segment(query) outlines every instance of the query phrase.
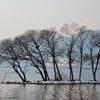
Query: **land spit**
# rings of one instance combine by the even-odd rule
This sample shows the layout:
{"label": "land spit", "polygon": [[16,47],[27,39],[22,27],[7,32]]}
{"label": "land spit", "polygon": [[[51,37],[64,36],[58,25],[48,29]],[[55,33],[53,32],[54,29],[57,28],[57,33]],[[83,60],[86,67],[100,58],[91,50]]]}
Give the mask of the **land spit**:
{"label": "land spit", "polygon": [[35,84],[40,85],[38,84],[43,85],[73,85],[77,84],[75,85],[80,84],[100,84],[100,82],[96,81],[80,81],[82,82],[78,81],[34,81],[20,82],[15,82],[17,81],[13,82],[8,81],[6,82],[1,82],[0,84]]}

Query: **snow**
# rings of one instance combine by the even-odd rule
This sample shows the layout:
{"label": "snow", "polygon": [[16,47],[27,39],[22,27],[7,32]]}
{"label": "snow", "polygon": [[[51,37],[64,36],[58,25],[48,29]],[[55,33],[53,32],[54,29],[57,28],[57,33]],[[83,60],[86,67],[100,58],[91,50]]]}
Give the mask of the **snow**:
{"label": "snow", "polygon": [[100,82],[98,81],[80,81],[82,82],[78,81],[35,81],[31,82],[33,81],[23,82],[12,82],[6,81],[8,82],[3,82],[0,84],[35,84],[39,85],[37,84],[46,85],[65,85],[78,84],[100,84]]}
{"label": "snow", "polygon": [[[65,85],[70,84],[100,84],[100,82],[96,81],[81,81],[83,82],[77,81],[38,81],[40,82],[35,82],[36,84],[40,83],[38,84],[51,84],[56,85],[56,84],[60,85],[64,85],[65,83]],[[33,83],[34,83],[34,82],[33,81]]]}

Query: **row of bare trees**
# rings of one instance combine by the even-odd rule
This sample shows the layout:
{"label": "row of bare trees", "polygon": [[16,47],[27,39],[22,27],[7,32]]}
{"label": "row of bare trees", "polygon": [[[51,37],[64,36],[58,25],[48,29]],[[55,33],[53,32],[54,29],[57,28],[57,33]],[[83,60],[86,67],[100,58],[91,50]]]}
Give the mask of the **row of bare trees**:
{"label": "row of bare trees", "polygon": [[83,65],[87,63],[88,64],[89,64],[91,68],[92,66],[93,79],[94,81],[98,80],[96,78],[96,74],[98,67],[100,64],[99,59],[100,61],[100,33],[97,33],[90,30],[87,30],[86,26],[82,26],[80,27],[75,23],[74,23],[70,25],[66,24],[63,26],[61,30],[69,36],[69,39],[68,37],[67,42],[65,39],[65,43],[67,47],[67,56],[69,65],[70,73],[70,80],[74,81],[73,68],[73,66],[72,65],[76,63],[78,65],[80,65],[79,77],[79,81],[81,81],[81,80]]}
{"label": "row of bare trees", "polygon": [[47,67],[46,63],[51,59],[52,59],[52,62],[54,70],[55,80],[62,80],[62,75],[61,77],[60,71],[58,66],[57,57],[62,55],[63,49],[64,48],[59,48],[59,47],[58,43],[61,37],[56,34],[57,32],[51,29],[52,30],[44,30],[40,31],[32,30],[27,31],[24,35],[20,36],[17,37],[13,40],[8,39],[3,41],[0,46],[0,52],[1,62],[5,61],[9,63],[10,65],[19,76],[23,82],[26,82],[26,74],[27,70],[24,68],[24,71],[22,67],[22,66],[24,67],[26,66],[26,64],[22,64],[28,62],[28,66],[30,65],[36,68],[37,69],[37,73],[39,73],[44,81],[50,80],[49,73],[48,75]]}
{"label": "row of bare trees", "polygon": [[[53,29],[48,30],[48,29],[38,31],[34,30],[29,30],[24,33],[24,34],[19,36],[12,40],[10,39],[3,40],[0,45],[0,61],[1,63],[5,62],[9,64],[19,76],[23,82],[26,82],[27,81],[26,76],[26,72],[28,71],[27,66],[32,66],[36,68],[37,70],[36,74],[37,73],[41,75],[42,80],[46,81],[51,80],[47,69],[47,63],[50,63],[52,67],[53,65],[54,75],[54,80],[59,81],[59,80],[63,80],[63,77],[59,69],[59,59],[63,59],[65,56],[68,60],[67,64],[68,63],[70,71],[70,73],[69,77],[71,81],[74,81],[73,66],[74,68],[73,64],[77,64],[80,65],[79,77],[79,81],[81,81],[82,72],[83,66],[83,64],[87,62],[87,65],[89,61],[89,63],[92,68],[93,77],[96,82],[96,73],[99,65],[100,53],[100,34],[95,34],[91,35],[90,39],[88,43],[88,46],[85,45],[87,45],[88,35],[90,35],[90,31],[85,28],[87,27],[83,26],[80,27],[76,24],[74,23],[70,25],[66,24],[62,27],[61,32],[67,33],[66,34],[66,36],[59,35],[58,32]],[[88,53],[84,51],[87,49]],[[95,54],[94,51],[94,50],[97,50]],[[67,65],[62,65],[65,66]]]}

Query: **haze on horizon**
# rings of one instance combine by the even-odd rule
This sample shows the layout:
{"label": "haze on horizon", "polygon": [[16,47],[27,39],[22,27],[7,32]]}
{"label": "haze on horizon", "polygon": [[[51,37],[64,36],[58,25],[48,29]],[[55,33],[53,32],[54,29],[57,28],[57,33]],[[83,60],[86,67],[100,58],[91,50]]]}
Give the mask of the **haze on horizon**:
{"label": "haze on horizon", "polygon": [[56,27],[57,30],[59,31],[61,27],[62,27],[64,23],[69,23],[75,22],[79,24],[80,25],[84,25],[88,26],[89,29],[91,29],[95,30],[100,29],[100,8],[99,3],[100,5],[100,0],[0,0],[0,39],[10,38],[23,33],[27,30],[30,29],[42,29]]}

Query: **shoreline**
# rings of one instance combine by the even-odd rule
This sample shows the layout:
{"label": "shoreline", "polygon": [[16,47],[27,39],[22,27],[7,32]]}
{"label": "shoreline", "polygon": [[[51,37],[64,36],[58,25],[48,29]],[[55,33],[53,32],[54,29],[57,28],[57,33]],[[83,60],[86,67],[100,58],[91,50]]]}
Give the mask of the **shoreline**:
{"label": "shoreline", "polygon": [[35,81],[31,82],[33,81],[21,82],[15,82],[17,81],[13,82],[8,81],[6,82],[1,82],[0,84],[30,84],[43,85],[78,85],[91,84],[100,84],[100,82],[96,81],[82,81],[84,82],[76,81]]}

